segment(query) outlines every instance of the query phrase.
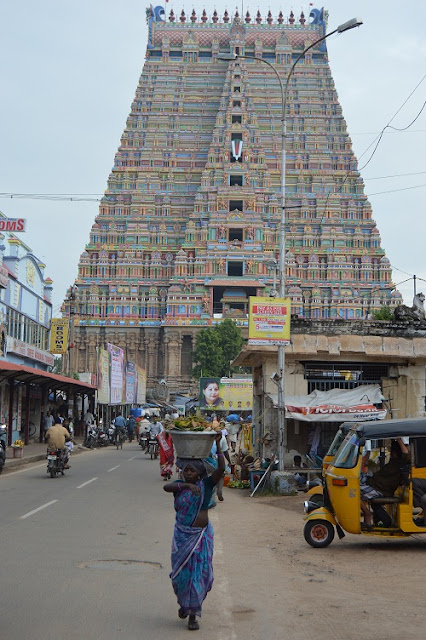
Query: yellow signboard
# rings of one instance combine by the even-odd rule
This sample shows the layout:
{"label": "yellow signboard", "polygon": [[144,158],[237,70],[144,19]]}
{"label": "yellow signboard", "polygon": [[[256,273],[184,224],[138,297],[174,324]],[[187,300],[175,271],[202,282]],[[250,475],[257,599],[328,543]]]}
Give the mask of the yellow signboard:
{"label": "yellow signboard", "polygon": [[64,318],[54,318],[51,320],[50,343],[50,347],[49,351],[53,354],[63,354],[67,352],[68,344],[68,339],[69,323],[68,319]]}
{"label": "yellow signboard", "polygon": [[290,328],[291,300],[286,298],[249,297],[249,344],[262,346],[273,345],[282,345],[289,344],[290,340]]}

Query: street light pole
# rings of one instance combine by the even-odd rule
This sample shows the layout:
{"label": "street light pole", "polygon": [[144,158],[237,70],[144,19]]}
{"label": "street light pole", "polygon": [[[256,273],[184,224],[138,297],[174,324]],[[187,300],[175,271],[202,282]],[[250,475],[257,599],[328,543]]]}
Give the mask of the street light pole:
{"label": "street light pole", "polygon": [[[286,185],[286,110],[289,82],[297,64],[308,51],[327,38],[336,33],[341,33],[361,25],[363,20],[354,18],[339,26],[334,30],[318,39],[305,48],[295,61],[286,77],[285,87],[275,66],[265,59],[232,53],[217,55],[218,60],[230,61],[240,59],[253,59],[268,65],[274,72],[278,80],[281,92],[281,104],[282,108],[281,119],[281,176],[280,180],[281,204],[278,271],[279,277],[279,298],[285,298],[285,244],[286,240],[285,229]],[[278,427],[279,437],[278,448],[279,470],[284,472],[284,456],[287,446],[287,436],[285,418],[285,345],[279,345],[278,350],[276,383],[278,388]]]}

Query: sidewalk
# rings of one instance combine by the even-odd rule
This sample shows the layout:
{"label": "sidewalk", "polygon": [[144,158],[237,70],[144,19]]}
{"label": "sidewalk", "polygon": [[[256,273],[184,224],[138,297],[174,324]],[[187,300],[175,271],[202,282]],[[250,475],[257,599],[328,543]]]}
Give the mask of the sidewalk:
{"label": "sidewalk", "polygon": [[[6,463],[3,470],[4,471],[35,462],[46,459],[47,444],[45,443],[34,442],[24,446],[22,458],[14,458],[13,456],[14,452],[13,447],[7,447],[6,452]],[[75,442],[74,449],[71,456],[89,450],[82,446],[83,438],[75,438]]]}

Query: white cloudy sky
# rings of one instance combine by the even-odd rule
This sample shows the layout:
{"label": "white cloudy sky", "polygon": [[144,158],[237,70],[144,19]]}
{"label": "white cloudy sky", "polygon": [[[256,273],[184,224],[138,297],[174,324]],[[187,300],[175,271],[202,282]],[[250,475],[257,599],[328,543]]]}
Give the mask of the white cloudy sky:
{"label": "white cloudy sky", "polygon": [[[17,0],[4,6],[1,12],[2,31],[0,50],[3,65],[0,106],[0,173],[2,193],[29,194],[94,194],[95,198],[103,193],[143,64],[146,45],[145,1],[140,0]],[[324,5],[329,13],[329,31],[355,15],[365,20],[363,27],[328,39],[330,64],[356,154],[359,158],[402,106],[391,124],[398,128],[407,127],[419,112],[426,98],[426,53],[424,0],[411,0],[407,3],[391,0],[329,0]],[[372,160],[362,172],[385,250],[394,268],[394,283],[400,283],[413,273],[426,280],[425,251],[426,229],[425,208],[426,165],[425,156],[426,108],[408,132],[386,132]],[[55,281],[54,303],[57,310],[69,285],[75,280],[79,255],[88,239],[90,227],[98,209],[97,203],[0,198],[0,210],[7,216],[28,218],[28,230],[24,239],[47,265],[46,272]],[[286,17],[292,8],[297,18],[302,8],[308,16],[310,3],[290,3],[273,0],[260,11],[265,15],[270,7],[275,17],[281,8]],[[183,6],[188,17],[195,4],[172,1],[164,5],[179,14]],[[225,7],[234,12],[237,3],[220,0],[214,4],[221,15]],[[399,287],[407,302],[411,302],[413,285],[411,281]],[[244,2],[244,12],[248,8],[253,16],[260,5]],[[372,147],[360,160],[360,167],[368,160]],[[418,282],[418,290],[426,290],[426,282]],[[205,5],[196,4],[196,11],[200,15]]]}

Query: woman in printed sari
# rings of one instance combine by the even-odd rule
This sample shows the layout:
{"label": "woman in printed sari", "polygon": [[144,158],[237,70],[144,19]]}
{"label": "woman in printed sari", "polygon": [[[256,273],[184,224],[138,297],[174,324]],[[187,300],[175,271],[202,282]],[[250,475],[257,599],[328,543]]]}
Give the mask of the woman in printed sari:
{"label": "woman in printed sari", "polygon": [[160,451],[160,473],[164,480],[169,480],[173,472],[174,456],[174,449],[171,435],[168,431],[164,431],[157,435],[157,439],[159,443]]}
{"label": "woman in printed sari", "polygon": [[218,468],[208,477],[202,460],[177,458],[177,467],[182,470],[183,480],[165,484],[164,491],[173,493],[176,516],[171,556],[172,570],[170,575],[179,606],[178,616],[183,619],[189,616],[188,630],[198,630],[199,626],[196,616],[201,617],[202,604],[213,583],[213,544],[214,532],[208,518],[208,507],[214,487],[222,476],[225,466],[224,457],[220,448],[221,433],[216,438],[217,447]]}

